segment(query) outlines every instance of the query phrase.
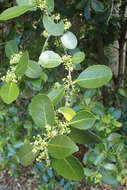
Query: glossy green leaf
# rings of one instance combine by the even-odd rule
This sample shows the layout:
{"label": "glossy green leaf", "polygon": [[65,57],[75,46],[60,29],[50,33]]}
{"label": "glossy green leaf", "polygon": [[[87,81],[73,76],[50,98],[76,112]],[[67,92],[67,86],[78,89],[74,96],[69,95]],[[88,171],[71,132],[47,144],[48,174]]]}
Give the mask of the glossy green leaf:
{"label": "glossy green leaf", "polygon": [[69,157],[68,157],[64,159],[60,160],[62,159],[53,159],[53,160],[52,164],[54,169],[57,173],[63,177],[71,180],[75,180],[80,181],[84,176],[84,171],[82,166],[80,162],[75,157],[71,156]]}
{"label": "glossy green leaf", "polygon": [[72,62],[76,64],[78,64],[84,61],[85,57],[85,56],[84,52],[78,52],[74,54],[72,58]]}
{"label": "glossy green leaf", "polygon": [[58,112],[64,115],[65,119],[68,121],[70,121],[76,114],[76,112],[72,109],[68,107],[62,107],[60,108],[59,108]]}
{"label": "glossy green leaf", "polygon": [[30,106],[30,112],[33,119],[37,126],[42,127],[40,128],[44,128],[47,124],[52,125],[54,124],[54,109],[51,101],[48,96],[47,96],[43,94],[39,94],[35,96],[32,100]]}
{"label": "glossy green leaf", "polygon": [[49,34],[55,36],[59,36],[63,34],[64,32],[64,25],[63,21],[61,21],[58,23],[57,24],[55,23],[53,18],[45,15],[43,17],[43,23],[44,27]]}
{"label": "glossy green leaf", "polygon": [[47,68],[53,68],[59,66],[62,62],[62,60],[60,56],[56,53],[52,51],[44,51],[46,52],[42,52],[39,58],[39,61],[42,67]]}
{"label": "glossy green leaf", "polygon": [[63,97],[65,93],[65,88],[62,87],[62,88],[52,90],[49,94],[48,92],[48,97],[50,98],[53,103],[54,107],[55,106],[60,102]]}
{"label": "glossy green leaf", "polygon": [[81,87],[88,88],[97,88],[102,86],[109,82],[112,77],[112,73],[110,68],[104,65],[94,65],[89,67],[81,73],[75,82],[77,82]]}
{"label": "glossy green leaf", "polygon": [[25,73],[27,69],[29,59],[29,55],[27,51],[25,51],[19,61],[18,65],[16,69],[16,74],[18,77],[22,77]]}
{"label": "glossy green leaf", "polygon": [[71,134],[70,132],[69,137],[75,142],[81,144],[91,144],[102,143],[102,141],[100,137],[93,133],[92,132],[79,130],[80,129],[71,128]]}
{"label": "glossy green leaf", "polygon": [[58,135],[52,139],[49,143],[48,148],[48,150],[50,154],[53,158],[62,159],[69,156],[78,151],[78,147],[76,145],[68,136],[62,135]]}
{"label": "glossy green leaf", "polygon": [[16,53],[18,53],[18,47],[15,41],[13,40],[12,40],[8,42],[7,43],[5,47],[5,52],[7,57],[10,58],[12,58],[10,57]]}
{"label": "glossy green leaf", "polygon": [[29,143],[25,144],[24,144],[21,148],[18,154],[20,161],[21,164],[26,167],[27,166],[28,166],[33,163],[33,162],[35,159],[37,155],[32,152],[33,146]]}
{"label": "glossy green leaf", "polygon": [[19,16],[23,14],[29,10],[29,9],[33,7],[32,5],[27,5],[29,6],[15,6],[7,9],[3,12],[2,13],[1,15],[0,13],[0,20],[8,20]]}
{"label": "glossy green leaf", "polygon": [[10,82],[9,82],[5,84],[1,87],[0,91],[0,95],[2,99],[5,103],[9,104],[16,100],[19,95],[19,89],[16,83]]}
{"label": "glossy green leaf", "polygon": [[95,116],[91,113],[87,111],[81,111],[77,113],[70,122],[69,124],[73,127],[78,129],[85,130],[90,129],[94,124],[96,120]]}
{"label": "glossy green leaf", "polygon": [[75,49],[77,45],[78,42],[76,36],[71,32],[70,31],[66,32],[61,38],[61,41],[65,48],[66,47],[68,49]]}
{"label": "glossy green leaf", "polygon": [[35,79],[40,77],[42,73],[42,70],[40,66],[39,67],[39,63],[38,65],[35,61],[29,60],[28,62],[27,69],[25,73],[26,76],[30,78]]}

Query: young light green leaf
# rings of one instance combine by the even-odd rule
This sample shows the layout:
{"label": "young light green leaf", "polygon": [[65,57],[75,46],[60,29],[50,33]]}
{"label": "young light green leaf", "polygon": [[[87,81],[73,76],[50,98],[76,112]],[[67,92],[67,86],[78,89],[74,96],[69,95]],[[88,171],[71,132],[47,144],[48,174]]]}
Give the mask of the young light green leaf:
{"label": "young light green leaf", "polygon": [[70,31],[66,32],[61,38],[61,41],[65,48],[66,47],[68,49],[75,49],[77,45],[78,42],[76,36],[71,32]]}
{"label": "young light green leaf", "polygon": [[97,88],[102,86],[109,82],[112,77],[112,73],[110,68],[104,65],[94,65],[89,67],[81,73],[75,82],[77,82],[81,87],[88,88]]}
{"label": "young light green leaf", "polygon": [[74,54],[72,58],[72,62],[76,64],[78,64],[84,61],[85,57],[85,56],[84,52],[78,52]]}
{"label": "young light green leaf", "polygon": [[121,88],[119,88],[118,91],[118,93],[126,98],[127,98],[127,89]]}
{"label": "young light green leaf", "polygon": [[40,77],[42,73],[42,70],[40,66],[39,67],[39,63],[38,65],[35,61],[31,60],[29,60],[28,63],[27,69],[25,73],[26,76],[30,78],[35,79]]}
{"label": "young light green leaf", "polygon": [[5,52],[7,57],[10,58],[12,58],[10,57],[16,53],[18,53],[18,47],[15,41],[13,40],[12,40],[8,42],[7,43],[5,47]]}
{"label": "young light green leaf", "polygon": [[87,111],[81,111],[77,113],[72,119],[69,124],[73,127],[78,129],[85,130],[90,129],[94,124],[96,120],[95,116],[91,113]]}
{"label": "young light green leaf", "polygon": [[65,119],[68,121],[70,121],[76,114],[76,112],[72,109],[68,107],[62,107],[60,108],[59,108],[58,112],[64,115]]}
{"label": "young light green leaf", "polygon": [[0,91],[0,95],[2,99],[5,103],[9,104],[16,100],[19,95],[19,89],[16,83],[10,82],[9,82],[5,84],[1,87]]}
{"label": "young light green leaf", "polygon": [[30,165],[31,164],[32,164],[35,159],[37,155],[32,152],[33,146],[29,143],[25,144],[24,144],[19,151],[18,155],[20,160],[20,162],[24,167],[25,165],[25,167]]}
{"label": "young light green leaf", "polygon": [[48,96],[51,100],[52,101],[54,106],[55,106],[60,102],[63,97],[65,93],[65,88],[62,87],[62,88],[52,90],[48,95]]}
{"label": "young light green leaf", "polygon": [[54,123],[54,109],[51,101],[48,96],[47,96],[43,94],[39,94],[35,96],[32,100],[30,106],[30,112],[33,119],[37,126],[42,127],[40,128],[44,128],[47,124],[49,125],[53,125]]}
{"label": "young light green leaf", "polygon": [[80,181],[84,176],[84,171],[82,166],[80,162],[75,157],[71,156],[66,158],[65,158],[61,160],[62,159],[53,159],[53,160],[52,164],[54,169],[57,173],[63,177],[71,180],[75,180]]}
{"label": "young light green leaf", "polygon": [[59,36],[63,34],[64,32],[64,25],[63,21],[61,21],[58,23],[57,24],[55,23],[53,18],[45,15],[43,17],[43,23],[44,27],[49,34],[55,36]]}
{"label": "young light green leaf", "polygon": [[46,52],[42,52],[39,58],[39,61],[42,67],[47,68],[53,68],[59,66],[62,62],[62,60],[60,56],[54,52],[52,51],[44,51]]}
{"label": "young light green leaf", "polygon": [[91,144],[102,143],[102,141],[100,137],[93,133],[92,132],[79,130],[80,129],[71,128],[71,134],[70,132],[69,137],[75,142],[81,144]]}
{"label": "young light green leaf", "polygon": [[25,51],[20,59],[20,60],[16,69],[16,74],[18,77],[22,77],[25,73],[27,69],[29,59],[29,55],[27,51]]}
{"label": "young light green leaf", "polygon": [[0,13],[0,20],[8,20],[19,16],[23,14],[29,10],[29,9],[33,7],[32,5],[27,5],[29,6],[15,6],[7,9],[3,12],[2,13],[1,15]]}
{"label": "young light green leaf", "polygon": [[68,137],[64,135],[58,135],[52,139],[49,143],[48,148],[50,154],[53,158],[62,159],[69,156],[73,154],[73,153],[78,151],[78,148],[74,142]]}

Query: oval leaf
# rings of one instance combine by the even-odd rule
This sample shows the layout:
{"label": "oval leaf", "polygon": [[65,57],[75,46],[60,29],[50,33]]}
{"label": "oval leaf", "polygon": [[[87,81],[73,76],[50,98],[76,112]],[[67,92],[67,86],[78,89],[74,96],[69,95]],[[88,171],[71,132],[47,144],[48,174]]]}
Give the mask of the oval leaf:
{"label": "oval leaf", "polygon": [[69,121],[76,115],[76,112],[72,109],[68,107],[61,107],[60,109],[59,107],[59,111],[58,109],[59,113],[63,114],[66,120]]}
{"label": "oval leaf", "polygon": [[76,64],[78,64],[84,61],[85,57],[85,56],[84,52],[78,52],[74,54],[72,58],[72,62]]}
{"label": "oval leaf", "polygon": [[33,147],[30,143],[26,143],[28,144],[23,145],[20,150],[18,154],[20,161],[21,164],[26,167],[26,166],[30,166],[28,165],[32,164],[36,157],[36,153],[35,155],[32,151]]}
{"label": "oval leaf", "polygon": [[84,171],[82,166],[80,162],[75,157],[71,156],[69,157],[68,157],[62,160],[58,159],[53,159],[52,166],[53,164],[54,171],[55,169],[57,173],[63,177],[71,180],[76,180],[80,181],[84,176]]}
{"label": "oval leaf", "polygon": [[9,82],[5,84],[1,87],[0,91],[0,95],[2,99],[5,103],[9,104],[16,100],[19,95],[19,89],[16,83],[10,82]]}
{"label": "oval leaf", "polygon": [[58,88],[60,89],[55,89],[51,91],[48,95],[48,96],[51,100],[52,101],[54,106],[55,106],[60,102],[63,97],[65,93],[65,89],[63,88]]}
{"label": "oval leaf", "polygon": [[49,152],[53,158],[62,159],[73,154],[73,153],[78,151],[78,148],[74,142],[68,137],[64,135],[59,135],[55,137],[49,142],[48,148]]}
{"label": "oval leaf", "polygon": [[48,96],[47,96],[43,94],[39,94],[33,98],[30,105],[30,109],[31,115],[33,119],[36,124],[37,125],[42,128],[46,126],[47,124],[52,125],[54,124],[54,109],[51,101]]}
{"label": "oval leaf", "polygon": [[101,138],[93,133],[88,131],[84,131],[73,128],[71,128],[71,134],[70,132],[69,137],[75,142],[81,144],[91,144],[102,143],[102,142]]}
{"label": "oval leaf", "polygon": [[77,39],[76,36],[71,32],[70,31],[66,32],[61,38],[61,41],[65,48],[66,47],[68,49],[75,49],[77,45],[78,41],[77,43]]}
{"label": "oval leaf", "polygon": [[64,32],[64,25],[63,21],[60,22],[56,24],[54,21],[55,20],[51,17],[44,15],[43,18],[43,23],[44,27],[49,34],[54,36],[58,36],[63,34]]}
{"label": "oval leaf", "polygon": [[23,6],[32,5],[34,6],[34,0],[16,0],[16,2],[19,6]]}
{"label": "oval leaf", "polygon": [[16,74],[18,77],[22,77],[25,73],[27,69],[29,58],[28,52],[26,51],[25,51],[19,61],[18,65],[16,69]]}
{"label": "oval leaf", "polygon": [[90,129],[94,124],[96,120],[95,116],[91,113],[87,111],[81,111],[77,113],[70,122],[70,125],[75,128],[79,129],[84,130]]}
{"label": "oval leaf", "polygon": [[42,67],[47,68],[53,68],[59,66],[62,62],[62,60],[60,56],[54,52],[52,51],[44,51],[46,52],[42,52],[39,58],[39,61]]}
{"label": "oval leaf", "polygon": [[5,52],[7,57],[10,58],[12,58],[10,57],[16,53],[18,53],[18,48],[16,42],[13,40],[12,40],[8,42],[7,43],[5,47]]}
{"label": "oval leaf", "polygon": [[33,79],[38,78],[41,76],[42,72],[42,70],[40,66],[39,67],[39,63],[38,65],[35,61],[29,60],[28,63],[27,69],[25,73],[26,76]]}
{"label": "oval leaf", "polygon": [[89,67],[81,73],[76,81],[81,87],[88,88],[97,88],[102,86],[109,82],[112,77],[112,73],[110,68],[104,65],[94,65]]}
{"label": "oval leaf", "polygon": [[27,5],[29,6],[16,6],[9,8],[3,12],[2,13],[1,15],[0,13],[0,20],[8,20],[19,16],[23,14],[29,10],[29,9],[33,7],[32,5]]}

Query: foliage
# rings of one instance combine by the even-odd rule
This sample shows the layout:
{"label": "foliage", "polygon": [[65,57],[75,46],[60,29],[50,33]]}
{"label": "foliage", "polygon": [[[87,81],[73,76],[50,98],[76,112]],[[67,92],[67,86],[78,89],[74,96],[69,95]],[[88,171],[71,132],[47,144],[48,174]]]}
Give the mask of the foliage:
{"label": "foliage", "polygon": [[[111,1],[104,1],[92,0],[80,2],[76,0],[69,3],[65,0],[62,2],[50,0],[46,0],[42,1],[38,0],[26,2],[23,0],[18,0],[16,5],[3,11],[0,16],[1,21],[9,20],[13,18],[16,22],[16,27],[20,31],[18,35],[16,30],[12,31],[5,46],[5,53],[7,58],[4,58],[5,66],[1,66],[2,72],[0,93],[1,101],[1,116],[0,116],[2,140],[0,142],[0,147],[2,156],[1,161],[3,168],[13,162],[15,166],[19,164],[26,166],[31,164],[36,160],[37,165],[41,163],[45,159],[45,165],[52,167],[59,175],[71,180],[81,181],[84,176],[87,179],[89,184],[104,183],[115,185],[119,182],[123,184],[126,182],[126,136],[122,128],[122,123],[124,126],[125,120],[121,114],[121,110],[111,106],[115,103],[107,97],[109,101],[108,108],[104,107],[102,103],[103,91],[104,88],[111,91],[111,84],[110,80],[114,81],[114,76],[109,68],[109,64],[105,65],[105,60],[108,60],[108,56],[104,51],[109,44],[113,43],[119,34],[118,27],[120,20],[117,16],[115,20],[116,9],[114,7],[119,5],[119,1],[113,1],[113,7]],[[76,155],[79,151],[80,143],[88,147],[88,152],[83,152],[84,158],[77,159]],[[100,40],[103,33],[103,49],[91,45],[96,38]],[[75,14],[79,11],[81,13],[80,24],[83,26],[75,27]],[[114,89],[120,94],[126,97],[126,89],[118,87]],[[26,13],[26,23],[23,23],[24,13]],[[114,99],[121,100],[118,93]],[[44,173],[42,177],[46,180],[47,174]],[[56,9],[61,14],[55,14]],[[85,19],[85,24],[82,24],[82,19]],[[63,11],[61,3],[63,4],[65,8]],[[98,54],[98,59],[96,62],[96,54]],[[21,19],[16,17],[23,15]],[[68,17],[72,22],[68,22]],[[37,41],[33,40],[35,36]],[[84,43],[87,38],[89,40]],[[29,18],[30,15],[34,16]]]}

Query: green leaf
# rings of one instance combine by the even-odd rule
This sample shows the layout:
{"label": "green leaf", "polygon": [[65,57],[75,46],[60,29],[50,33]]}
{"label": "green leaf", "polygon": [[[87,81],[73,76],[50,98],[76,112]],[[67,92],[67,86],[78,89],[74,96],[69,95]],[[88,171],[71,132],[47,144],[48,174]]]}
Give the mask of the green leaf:
{"label": "green leaf", "polygon": [[60,102],[63,97],[65,93],[65,88],[62,87],[62,88],[52,90],[49,94],[48,92],[48,97],[50,98],[53,103],[54,107],[55,106]]}
{"label": "green leaf", "polygon": [[1,15],[0,13],[0,20],[8,20],[19,16],[23,14],[29,10],[29,9],[33,7],[32,5],[27,5],[29,6],[16,6],[9,8],[3,12],[2,13]]}
{"label": "green leaf", "polygon": [[39,58],[39,61],[42,67],[47,68],[53,68],[59,66],[62,62],[62,60],[60,56],[54,52],[52,51],[44,51],[46,52],[42,52]]}
{"label": "green leaf", "polygon": [[39,94],[35,96],[32,100],[30,106],[30,112],[33,119],[37,126],[42,127],[40,128],[44,128],[47,124],[52,125],[54,124],[54,109],[51,101],[48,96],[47,96],[43,94]]}
{"label": "green leaf", "polygon": [[49,142],[48,149],[49,152],[53,158],[62,159],[69,156],[78,151],[78,147],[76,145],[68,136],[62,135],[58,135],[55,137]]}
{"label": "green leaf", "polygon": [[19,95],[19,89],[16,83],[10,82],[9,82],[5,84],[1,87],[0,91],[0,95],[2,99],[5,103],[9,104],[16,100]]}
{"label": "green leaf", "polygon": [[25,73],[27,69],[29,59],[29,55],[27,51],[25,51],[19,61],[18,65],[16,69],[16,74],[18,77],[22,77]]}
{"label": "green leaf", "polygon": [[102,142],[101,138],[93,133],[92,132],[79,130],[80,129],[71,128],[71,134],[70,132],[69,137],[75,142],[81,144],[91,144],[102,143]]}
{"label": "green leaf", "polygon": [[84,52],[78,52],[74,54],[72,58],[72,62],[76,64],[78,64],[84,61],[85,57],[85,56]]}
{"label": "green leaf", "polygon": [[35,79],[40,77],[42,73],[42,70],[40,66],[39,67],[39,63],[38,65],[35,61],[29,60],[28,63],[27,69],[25,73],[26,76],[30,78]]}
{"label": "green leaf", "polygon": [[33,5],[34,7],[34,0],[16,0],[16,3],[20,6],[24,6]]}
{"label": "green leaf", "polygon": [[119,88],[118,91],[118,93],[126,98],[127,98],[127,89],[121,88]]}
{"label": "green leaf", "polygon": [[53,12],[54,8],[54,0],[46,0],[47,9],[49,12]]}
{"label": "green leaf", "polygon": [[115,185],[117,186],[118,184],[117,180],[117,176],[112,174],[111,173],[106,171],[106,172],[103,173],[102,181],[106,184]]}
{"label": "green leaf", "polygon": [[15,41],[13,40],[12,40],[8,42],[7,43],[5,47],[5,52],[7,57],[10,58],[12,58],[10,57],[16,53],[18,53],[18,47]]}
{"label": "green leaf", "polygon": [[100,1],[96,0],[92,0],[91,2],[91,6],[94,11],[97,12],[102,12],[104,10],[104,6],[103,5]]}
{"label": "green leaf", "polygon": [[104,65],[94,65],[89,67],[80,74],[78,78],[75,82],[77,82],[81,87],[88,88],[97,88],[102,86],[109,82],[112,77],[112,73],[110,68]]}
{"label": "green leaf", "polygon": [[55,36],[59,36],[63,34],[64,32],[64,25],[63,21],[61,21],[58,23],[57,24],[55,23],[53,18],[45,15],[43,17],[43,23],[44,27],[49,34]]}
{"label": "green leaf", "polygon": [[76,114],[76,112],[72,109],[68,107],[62,107],[60,108],[59,108],[58,112],[64,115],[65,119],[68,121],[70,121]]}
{"label": "green leaf", "polygon": [[80,162],[75,157],[71,156],[69,157],[68,157],[62,160],[60,159],[53,159],[52,166],[53,164],[54,171],[55,169],[57,173],[63,177],[71,180],[75,180],[79,181],[84,177],[84,173],[83,168]]}
{"label": "green leaf", "polygon": [[32,152],[33,146],[29,143],[25,144],[24,144],[21,148],[18,154],[20,161],[21,164],[26,167],[27,166],[28,166],[33,163],[33,162],[35,159],[37,155]]}
{"label": "green leaf", "polygon": [[[19,6],[25,6],[32,5],[34,7],[34,0],[16,0],[16,2],[18,5]],[[36,9],[37,8],[31,8],[30,11],[35,11]]]}
{"label": "green leaf", "polygon": [[76,36],[71,32],[70,31],[66,32],[61,38],[61,41],[65,48],[66,47],[68,49],[75,49],[77,45],[78,42]]}
{"label": "green leaf", "polygon": [[109,163],[104,163],[102,166],[107,170],[116,170],[116,168],[115,164]]}
{"label": "green leaf", "polygon": [[81,111],[77,113],[70,122],[69,124],[73,127],[78,129],[85,130],[90,129],[94,124],[96,120],[95,116],[91,113],[87,111]]}
{"label": "green leaf", "polygon": [[118,142],[122,136],[120,134],[116,133],[112,133],[108,136],[108,140],[112,142]]}

